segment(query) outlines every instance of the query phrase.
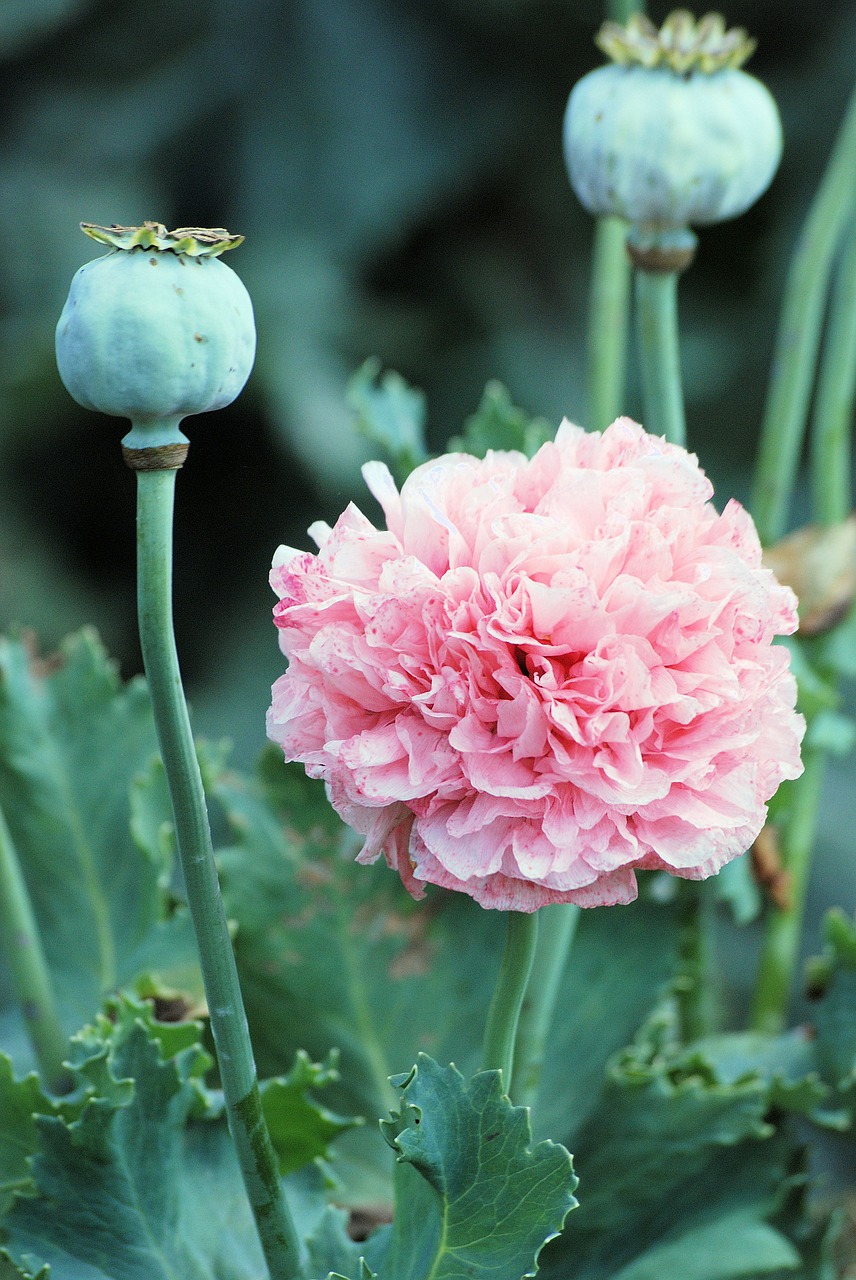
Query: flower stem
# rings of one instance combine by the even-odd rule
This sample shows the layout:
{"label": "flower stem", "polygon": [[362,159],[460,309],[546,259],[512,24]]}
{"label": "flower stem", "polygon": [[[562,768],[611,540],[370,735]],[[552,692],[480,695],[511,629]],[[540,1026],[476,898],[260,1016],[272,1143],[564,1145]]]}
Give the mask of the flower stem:
{"label": "flower stem", "polygon": [[789,505],[796,477],[814,378],[833,257],[856,201],[856,185],[852,179],[856,164],[856,94],[855,90],[823,177],[804,224],[789,271],[773,361],[756,468],[751,509],[763,543],[773,542],[785,532]]}
{"label": "flower stem", "polygon": [[[624,411],[631,270],[626,248],[627,224],[622,218],[608,216],[597,218],[594,235],[587,338],[587,389],[589,428],[601,432]],[[605,18],[626,25],[631,15],[644,10],[643,0],[605,0]]]}
{"label": "flower stem", "polygon": [[606,9],[607,17],[612,20],[625,25],[633,13],[644,11],[645,5],[639,0],[607,0]]}
{"label": "flower stem", "polygon": [[806,890],[825,770],[825,752],[809,747],[804,750],[804,773],[798,781],[783,783],[784,799],[789,808],[782,841],[782,859],[791,881],[787,909],[771,908],[761,958],[752,1016],[752,1025],[755,1030],[775,1034],[781,1031],[785,1024],[788,1003],[799,954]]}
{"label": "flower stem", "polygon": [[587,342],[587,381],[590,428],[599,431],[604,430],[624,410],[626,361],[631,269],[626,250],[627,223],[616,217],[601,217],[596,222],[593,252]]}
{"label": "flower stem", "polygon": [[682,1039],[686,1045],[715,1032],[717,1020],[716,966],[713,945],[713,897],[707,884],[689,881],[678,886],[679,949],[679,972],[676,987],[676,998]]}
{"label": "flower stem", "polygon": [[485,1030],[482,1059],[485,1069],[501,1069],[506,1093],[511,1096],[512,1074],[515,1042],[522,1003],[532,967],[538,935],[538,914],[509,911],[508,926],[505,948]]}
{"label": "flower stem", "polygon": [[68,1092],[73,1082],[63,1066],[69,1044],[58,1017],[52,983],[32,905],[13,840],[3,813],[0,810],[0,919],[10,973],[22,1011],[27,1032],[47,1087],[57,1095]]}
{"label": "flower stem", "polygon": [[856,389],[856,215],[848,228],[847,243],[833,287],[829,318],[820,371],[811,433],[812,457],[813,514],[821,524],[831,525],[844,521],[850,513],[852,468],[850,435]]}
{"label": "flower stem", "polygon": [[[856,160],[856,95],[855,91],[825,174],[805,224],[790,272],[756,477],[756,517],[763,540],[775,540],[784,530],[805,427],[835,255],[841,254],[832,287],[812,421],[811,444],[813,516],[827,527],[845,520],[850,513],[852,464],[850,434],[856,387],[856,189],[852,175]],[[753,1009],[753,1027],[773,1034],[783,1027],[800,948],[805,897],[825,768],[825,751],[809,747],[804,750],[805,772],[800,780],[783,786],[787,806],[782,833],[782,859],[791,883],[786,907],[770,905]]]}
{"label": "flower stem", "polygon": [[638,268],[634,274],[642,381],[645,428],[650,434],[665,436],[670,442],[680,445],[686,444],[686,427],[680,368],[677,311],[678,271],[648,271]]}
{"label": "flower stem", "polygon": [[533,1106],[537,1098],[550,1029],[552,1025],[561,981],[576,931],[581,909],[573,904],[555,904],[540,908],[537,945],[528,985],[522,1005],[514,1052],[515,1100],[521,1105]]}
{"label": "flower stem", "polygon": [[244,1182],[272,1280],[293,1280],[301,1274],[299,1242],[284,1196],[276,1158],[262,1111],[250,1038],[216,870],[203,787],[180,677],[172,620],[172,521],[176,470],[138,470],[138,599],[140,638],[160,746],[172,802],[178,848],[200,956],[203,979],[230,1128]]}

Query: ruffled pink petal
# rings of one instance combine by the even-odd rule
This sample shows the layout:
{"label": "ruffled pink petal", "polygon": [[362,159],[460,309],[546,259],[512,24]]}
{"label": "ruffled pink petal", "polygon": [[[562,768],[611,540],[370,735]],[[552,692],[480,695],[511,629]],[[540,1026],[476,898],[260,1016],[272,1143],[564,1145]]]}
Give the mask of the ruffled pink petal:
{"label": "ruffled pink petal", "polygon": [[733,501],[717,514],[710,485],[693,456],[622,418],[600,435],[567,424],[529,461],[522,454],[446,455],[416,469],[399,491],[382,463],[368,463],[363,474],[385,513],[388,530],[378,530],[351,504],[333,527],[319,522],[311,531],[319,549],[315,554],[280,548],[270,576],[279,601],[273,613],[289,668],[274,686],[267,731],[287,755],[327,782],[331,803],[365,838],[361,862],[383,855],[415,896],[429,883],[467,893],[486,907],[530,911],[551,901],[601,905],[632,900],[637,869],[661,869],[686,878],[703,878],[745,850],[763,824],[767,802],[783,779],[799,776],[802,724],[786,650],[772,641],[796,630],[796,599],[763,567],[758,536],[747,512]]}

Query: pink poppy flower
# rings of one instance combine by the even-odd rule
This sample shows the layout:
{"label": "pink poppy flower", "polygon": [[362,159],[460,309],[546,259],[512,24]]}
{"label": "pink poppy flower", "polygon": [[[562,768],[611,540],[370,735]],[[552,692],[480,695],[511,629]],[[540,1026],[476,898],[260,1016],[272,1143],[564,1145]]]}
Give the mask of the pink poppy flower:
{"label": "pink poppy flower", "polygon": [[398,491],[386,467],[374,461],[363,468],[367,484],[385,512],[388,530],[379,530],[352,504],[334,525],[313,525],[317,554],[279,548],[270,579],[279,600],[273,613],[289,668],[274,686],[267,731],[290,759],[326,781],[330,800],[343,819],[366,838],[359,860],[372,863],[382,852],[414,897],[422,896],[426,882],[467,893],[485,907],[529,911],[557,901],[592,906],[629,902],[637,895],[635,869],[661,869],[692,880],[707,877],[749,847],[765,820],[766,804],[782,780],[799,776],[803,719],[794,710],[796,692],[787,650],[772,640],[797,629],[796,599],[765,567],[751,516],[734,500],[719,515],[710,502],[713,489],[692,455],[621,418],[600,435],[567,424],[530,460],[514,452],[445,456],[416,468]]}

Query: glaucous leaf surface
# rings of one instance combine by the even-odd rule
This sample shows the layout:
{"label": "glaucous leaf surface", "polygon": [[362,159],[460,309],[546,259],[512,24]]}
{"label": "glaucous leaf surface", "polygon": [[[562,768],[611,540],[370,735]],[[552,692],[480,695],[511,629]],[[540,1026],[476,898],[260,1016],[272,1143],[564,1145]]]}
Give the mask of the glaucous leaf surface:
{"label": "glaucous leaf surface", "polygon": [[29,1155],[35,1150],[37,1139],[35,1113],[52,1113],[55,1108],[44,1093],[36,1075],[32,1074],[21,1080],[16,1080],[9,1058],[0,1053],[0,1219],[13,1204],[16,1195],[26,1190],[31,1184],[28,1162]]}
{"label": "glaucous leaf surface", "polygon": [[[459,1280],[474,1274],[495,1280],[534,1276],[542,1244],[557,1234],[573,1206],[576,1181],[568,1151],[547,1140],[533,1146],[526,1109],[512,1107],[502,1090],[498,1071],[479,1072],[468,1082],[453,1066],[442,1067],[423,1054],[412,1071],[394,1082],[402,1091],[401,1107],[383,1127],[385,1137],[397,1155],[395,1221],[370,1239],[366,1262],[379,1280]],[[350,1280],[359,1280],[359,1274],[351,1272]]]}
{"label": "glaucous leaf surface", "polygon": [[[385,867],[367,868],[354,864],[355,845],[327,804],[322,786],[307,781],[300,769],[284,767],[273,751],[265,757],[263,787],[228,772],[218,779],[213,792],[234,834],[234,843],[218,854],[228,915],[236,923],[236,950],[261,1073],[272,1074],[301,1046],[317,1059],[336,1046],[341,1052],[342,1089],[330,1088],[338,1106],[375,1118],[396,1100],[387,1078],[413,1061],[419,1048],[440,1052],[450,1037],[457,1039],[456,1059],[467,1066],[476,1049],[493,976],[486,960],[500,954],[502,921],[485,912],[467,912],[456,900],[439,897],[435,907],[416,906]],[[455,1038],[458,1026],[470,1031]]]}
{"label": "glaucous leaf surface", "polygon": [[614,1058],[603,1095],[578,1136],[574,1149],[575,1167],[580,1175],[579,1208],[559,1240],[546,1250],[543,1261],[544,1280],[614,1280],[656,1280],[665,1275],[711,1280],[775,1274],[800,1267],[800,1256],[790,1239],[770,1221],[781,1207],[782,1188],[800,1150],[795,1142],[770,1124],[771,1088],[756,1072],[725,1084],[702,1057],[676,1043],[669,1009],[653,1017],[631,1048]]}
{"label": "glaucous leaf surface", "polygon": [[103,996],[134,976],[133,952],[165,913],[162,884],[170,871],[166,860],[143,856],[129,833],[129,786],[156,750],[147,690],[140,679],[123,686],[93,632],[85,630],[66,640],[57,658],[38,664],[20,640],[0,637],[0,799],[16,848],[44,942],[64,1024],[69,1033],[93,1016]]}
{"label": "glaucous leaf surface", "polygon": [[[337,1144],[337,1168],[351,1200],[389,1199],[390,1162],[373,1126],[396,1102],[387,1079],[423,1051],[470,1074],[477,1070],[486,1015],[504,940],[502,914],[483,910],[462,895],[433,892],[427,903],[414,904],[384,865],[367,868],[353,863],[356,847],[330,810],[321,787],[269,751],[256,784],[226,771],[214,782],[213,793],[232,830],[235,842],[218,854],[227,912],[236,925],[236,952],[258,1062],[262,1075],[282,1071],[300,1047],[319,1060],[334,1046],[341,1051],[341,1082],[324,1094],[338,1110],[366,1117],[366,1128]],[[632,1037],[673,972],[676,926],[668,910],[646,902],[615,911],[584,913],[559,995],[555,1033],[545,1065],[541,1098],[535,1114],[536,1134],[567,1142],[598,1101],[606,1060]]]}
{"label": "glaucous leaf surface", "polygon": [[348,402],[355,415],[355,429],[374,446],[379,447],[383,458],[388,461],[396,481],[401,484],[411,470],[428,458],[425,436],[426,405],[424,393],[410,386],[397,372],[390,370],[381,374],[379,361],[370,358],[350,379],[347,391]]}
{"label": "glaucous leaf surface", "polygon": [[304,1051],[299,1050],[293,1066],[287,1075],[274,1077],[263,1082],[260,1087],[263,1111],[277,1156],[281,1175],[292,1173],[326,1154],[328,1146],[340,1134],[360,1123],[362,1119],[339,1116],[309,1099],[306,1092],[328,1085],[340,1078],[334,1064],[339,1056],[332,1050],[327,1063],[314,1064]]}
{"label": "glaucous leaf surface", "polygon": [[[397,1201],[395,1226],[379,1229],[359,1248],[347,1237],[342,1211],[323,1209],[324,1186],[302,1183],[301,1219],[320,1280],[328,1271],[357,1276],[360,1253],[383,1279],[420,1274],[426,1255],[453,1277],[458,1256],[437,1243],[478,1181],[461,1172],[466,1161],[509,1157],[496,1187],[528,1176],[529,1128],[477,1071],[483,1026],[502,943],[503,919],[462,897],[438,893],[415,905],[384,866],[365,868],[354,864],[355,843],[331,812],[322,789],[270,752],[252,781],[224,769],[222,751],[201,753],[256,1050],[264,1075],[286,1069],[304,1048],[314,1058],[341,1049],[341,1080],[328,1063],[315,1067],[304,1053],[287,1077],[265,1085],[265,1104],[285,1170],[321,1154],[348,1121],[305,1097],[307,1089],[325,1084],[325,1100],[338,1111],[371,1121],[335,1144],[338,1203],[359,1205],[370,1220],[381,1221]],[[855,952],[847,922],[831,928],[816,1046],[800,1034],[776,1039],[724,1036],[690,1047],[679,1045],[671,1015],[660,1013],[642,1027],[630,1050],[623,1050],[676,972],[678,914],[671,905],[646,900],[621,909],[584,912],[556,1005],[555,1032],[535,1110],[535,1132],[572,1145],[582,1177],[581,1207],[541,1259],[546,1280],[646,1280],[670,1272],[706,1280],[770,1275],[797,1265],[794,1245],[775,1216],[798,1150],[785,1131],[775,1132],[770,1115],[793,1111],[819,1119],[847,1088],[853,1060],[848,975]],[[14,1266],[36,1270],[51,1261],[56,1280],[156,1280],[177,1267],[190,1280],[248,1280],[258,1268],[256,1246],[216,1095],[201,1083],[209,1061],[198,1047],[198,1025],[157,1023],[148,1005],[121,1002],[73,1040],[71,1060],[79,1087],[59,1104],[43,1096],[35,1080],[0,1073],[0,1195],[8,1209]],[[1,646],[0,734],[6,735],[1,787],[17,842],[30,842],[51,814],[99,837],[85,845],[88,862],[77,861],[77,879],[88,879],[56,927],[57,892],[36,855],[38,909],[51,927],[61,928],[75,982],[81,960],[91,956],[93,920],[106,919],[115,948],[112,981],[178,993],[188,1006],[200,1002],[186,913],[167,910],[172,857],[171,813],[160,765],[149,765],[152,743],[146,698],[138,683],[122,689],[90,635],[68,642],[63,665],[35,676],[22,645]],[[521,1219],[529,1256],[495,1264],[516,1269],[533,1266],[535,1253],[562,1220]],[[442,1064],[455,1060],[467,1074],[421,1057],[398,1106],[388,1076],[429,1049]],[[118,850],[118,885],[136,901],[113,904],[107,846]],[[223,1228],[216,1234],[194,1224],[216,1198]],[[389,1110],[397,1164],[373,1122]],[[703,1259],[714,1252],[718,1267],[708,1278]],[[475,1145],[451,1141],[472,1128]],[[492,1214],[519,1209],[519,1196]]]}
{"label": "glaucous leaf surface", "polygon": [[[157,1024],[148,1004],[122,999],[72,1041],[71,1057],[76,1088],[60,1105],[44,1098],[32,1076],[17,1084],[1,1074],[0,1185],[5,1191],[5,1208],[15,1200],[4,1223],[11,1254],[19,1265],[29,1257],[50,1264],[53,1280],[203,1280],[256,1280],[262,1268],[261,1255],[224,1120],[220,1095],[205,1088],[201,1077],[211,1060],[199,1043],[199,1023]],[[307,1089],[325,1084],[332,1070],[301,1059],[286,1079],[270,1082],[265,1104],[284,1166],[291,1169],[325,1154],[328,1140],[343,1124],[307,1096]],[[291,1186],[295,1213],[302,1234],[314,1229],[324,1210],[324,1182],[313,1172]]]}
{"label": "glaucous leaf surface", "polygon": [[5,1249],[0,1249],[0,1280],[49,1280],[49,1270],[48,1266],[41,1267],[36,1262],[34,1271],[22,1259],[22,1266],[18,1266],[9,1256]]}
{"label": "glaucous leaf surface", "polygon": [[533,417],[514,406],[508,391],[499,381],[488,382],[477,411],[466,420],[462,434],[451,438],[447,447],[450,452],[466,452],[482,458],[489,449],[519,451],[531,458],[543,444],[555,436],[556,424],[551,425],[546,419]]}
{"label": "glaucous leaf surface", "polygon": [[111,1280],[165,1280],[177,1270],[189,1280],[206,1280],[211,1273],[194,1253],[180,1219],[184,1129],[191,1112],[200,1108],[200,1091],[194,1079],[199,1063],[199,1048],[193,1045],[164,1062],[160,1045],[141,1020],[125,1015],[112,1033],[102,1026],[90,1030],[75,1046],[75,1074],[88,1095],[78,1117],[69,1123],[56,1116],[38,1116],[38,1146],[32,1162],[33,1194],[18,1201],[7,1221],[14,1255],[31,1254],[49,1263],[58,1278],[109,1276]]}
{"label": "glaucous leaf surface", "polygon": [[839,909],[833,909],[825,916],[824,929],[825,954],[809,964],[809,986],[818,1001],[814,1007],[812,1020],[816,1038],[813,1043],[819,1075],[834,1089],[836,1097],[840,1099],[852,1125],[856,1106],[856,923]]}

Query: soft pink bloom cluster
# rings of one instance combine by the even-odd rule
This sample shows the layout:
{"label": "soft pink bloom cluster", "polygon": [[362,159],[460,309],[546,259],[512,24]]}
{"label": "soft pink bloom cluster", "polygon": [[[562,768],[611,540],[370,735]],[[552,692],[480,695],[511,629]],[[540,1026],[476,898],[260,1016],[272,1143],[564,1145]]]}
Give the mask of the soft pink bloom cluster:
{"label": "soft pink bloom cluster", "polygon": [[465,892],[486,907],[529,911],[560,900],[590,906],[629,902],[636,894],[635,868],[661,869],[691,880],[706,877],[748,848],[764,822],[765,804],[783,779],[799,776],[803,718],[794,712],[795,692],[786,649],[771,641],[796,629],[796,598],[762,566],[759,540],[749,514],[734,501],[720,515],[710,503],[713,489],[692,456],[622,418],[600,435],[567,424],[530,460],[514,452],[444,456],[413,471],[399,493],[386,467],[374,461],[363,473],[385,513],[389,531],[378,530],[351,504],[335,525],[312,526],[318,554],[279,549],[270,580],[280,600],[274,612],[289,670],[274,684],[268,734],[313,777],[325,778],[333,806],[366,840],[358,860],[369,863],[383,853],[415,897],[427,882]]}

